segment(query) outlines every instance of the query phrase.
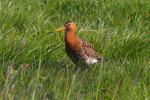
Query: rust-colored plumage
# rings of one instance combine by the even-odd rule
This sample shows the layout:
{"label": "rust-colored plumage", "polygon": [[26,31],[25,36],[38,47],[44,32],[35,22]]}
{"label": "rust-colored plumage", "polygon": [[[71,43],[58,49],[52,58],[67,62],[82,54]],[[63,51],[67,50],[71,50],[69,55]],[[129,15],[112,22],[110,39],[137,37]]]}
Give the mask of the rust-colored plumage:
{"label": "rust-colored plumage", "polygon": [[66,30],[65,39],[65,49],[67,54],[70,58],[76,65],[79,64],[85,65],[87,66],[91,64],[96,63],[99,61],[104,60],[102,61],[106,61],[108,60],[104,58],[99,54],[97,52],[93,45],[87,41],[76,35],[75,36],[76,26],[75,22],[74,22],[70,20],[66,22],[65,25],[58,29],[54,31],[50,32],[48,33],[50,33],[62,30]]}

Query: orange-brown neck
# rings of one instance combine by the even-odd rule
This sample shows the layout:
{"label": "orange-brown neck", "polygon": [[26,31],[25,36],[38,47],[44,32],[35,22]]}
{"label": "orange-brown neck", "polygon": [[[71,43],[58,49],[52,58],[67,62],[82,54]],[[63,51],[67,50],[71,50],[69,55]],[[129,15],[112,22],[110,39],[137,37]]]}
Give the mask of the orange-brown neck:
{"label": "orange-brown neck", "polygon": [[74,44],[76,40],[75,31],[76,30],[67,30],[65,36],[65,41],[66,45],[70,45],[70,46]]}

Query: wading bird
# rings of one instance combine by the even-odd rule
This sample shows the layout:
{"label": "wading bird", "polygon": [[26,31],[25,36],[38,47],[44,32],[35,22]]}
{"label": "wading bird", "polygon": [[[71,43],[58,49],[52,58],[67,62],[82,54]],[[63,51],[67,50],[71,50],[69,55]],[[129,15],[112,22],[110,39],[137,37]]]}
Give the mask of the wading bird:
{"label": "wading bird", "polygon": [[66,30],[65,39],[65,49],[67,54],[74,63],[76,65],[81,65],[79,64],[86,66],[86,67],[90,65],[91,64],[97,63],[99,61],[106,61],[108,60],[104,58],[98,53],[97,52],[93,45],[87,41],[76,35],[75,36],[76,27],[76,23],[70,20],[66,22],[65,25],[58,29],[48,33],[47,34],[55,32],[62,30]]}

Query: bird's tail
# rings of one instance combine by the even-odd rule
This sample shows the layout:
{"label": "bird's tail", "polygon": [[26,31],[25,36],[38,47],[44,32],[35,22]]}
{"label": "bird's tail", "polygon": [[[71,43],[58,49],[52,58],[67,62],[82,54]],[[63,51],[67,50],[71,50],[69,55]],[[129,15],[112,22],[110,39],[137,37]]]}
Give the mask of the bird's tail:
{"label": "bird's tail", "polygon": [[102,61],[109,61],[107,59],[103,58],[102,57]]}
{"label": "bird's tail", "polygon": [[107,59],[101,56],[100,60],[103,61],[109,61]]}

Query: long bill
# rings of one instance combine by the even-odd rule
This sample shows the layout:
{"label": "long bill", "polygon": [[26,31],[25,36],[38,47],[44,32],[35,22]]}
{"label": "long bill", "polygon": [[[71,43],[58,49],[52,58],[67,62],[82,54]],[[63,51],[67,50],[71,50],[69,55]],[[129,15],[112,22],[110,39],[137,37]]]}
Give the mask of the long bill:
{"label": "long bill", "polygon": [[55,32],[62,30],[65,30],[66,29],[65,26],[62,26],[62,27],[53,31],[46,33],[49,34]]}

